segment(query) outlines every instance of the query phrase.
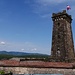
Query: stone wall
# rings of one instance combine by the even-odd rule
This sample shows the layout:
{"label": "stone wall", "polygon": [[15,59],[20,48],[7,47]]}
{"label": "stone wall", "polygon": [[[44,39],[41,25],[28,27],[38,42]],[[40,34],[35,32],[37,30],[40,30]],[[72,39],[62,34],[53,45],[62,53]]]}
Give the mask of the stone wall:
{"label": "stone wall", "polygon": [[75,69],[63,69],[49,68],[34,68],[20,67],[0,67],[0,70],[3,70],[7,72],[11,72],[10,71],[14,73],[15,74],[58,74],[71,75],[75,75]]}
{"label": "stone wall", "polygon": [[52,39],[52,47],[51,52],[52,58],[56,61],[62,61],[60,62],[64,61],[69,62],[73,62],[74,56],[74,47],[73,38],[71,25],[72,19],[71,15],[69,15],[66,11],[65,9],[63,12],[53,13],[52,18],[53,22],[53,26]]}
{"label": "stone wall", "polygon": [[51,62],[37,61],[22,61],[8,60],[1,60],[0,63],[0,70],[4,70],[6,73],[11,71],[12,72],[15,74],[58,74],[71,75],[75,75],[75,63],[60,62]]}

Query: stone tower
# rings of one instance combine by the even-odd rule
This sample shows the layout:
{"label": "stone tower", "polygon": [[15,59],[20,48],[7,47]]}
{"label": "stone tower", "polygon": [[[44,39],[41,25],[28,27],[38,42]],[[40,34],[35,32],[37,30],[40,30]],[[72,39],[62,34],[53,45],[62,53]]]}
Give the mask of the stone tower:
{"label": "stone tower", "polygon": [[53,26],[52,42],[52,46],[51,53],[52,59],[55,61],[72,61],[74,58],[74,48],[73,39],[71,25],[72,19],[70,14],[69,16],[66,12],[66,10],[63,10],[63,12],[55,13],[52,14]]}

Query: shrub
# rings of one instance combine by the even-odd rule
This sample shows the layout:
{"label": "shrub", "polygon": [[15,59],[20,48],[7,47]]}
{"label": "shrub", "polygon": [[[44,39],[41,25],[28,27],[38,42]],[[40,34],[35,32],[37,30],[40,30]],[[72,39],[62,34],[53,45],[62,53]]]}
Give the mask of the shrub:
{"label": "shrub", "polygon": [[1,72],[0,70],[0,74],[4,74],[6,73],[2,70]]}

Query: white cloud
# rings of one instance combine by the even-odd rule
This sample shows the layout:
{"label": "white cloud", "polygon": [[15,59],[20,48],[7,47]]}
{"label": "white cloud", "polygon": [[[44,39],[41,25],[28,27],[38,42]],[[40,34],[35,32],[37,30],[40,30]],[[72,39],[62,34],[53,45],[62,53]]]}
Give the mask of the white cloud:
{"label": "white cloud", "polygon": [[3,42],[0,42],[1,45],[5,45],[5,42],[1,41]]}
{"label": "white cloud", "polygon": [[28,4],[32,2],[40,4],[46,6],[46,5],[55,4],[63,3],[68,2],[75,2],[75,0],[31,0],[33,1],[29,0],[25,0],[25,3],[29,3]]}
{"label": "white cloud", "polygon": [[26,49],[21,49],[21,51],[24,51]]}
{"label": "white cloud", "polygon": [[35,0],[36,2],[45,6],[47,5],[54,4],[59,3],[57,4],[67,2],[71,0]]}
{"label": "white cloud", "polygon": [[51,17],[50,13],[51,15],[54,11],[54,8],[56,10],[57,8],[58,11],[62,9],[62,8],[65,9],[66,9],[66,5],[68,4],[72,4],[71,5],[75,2],[75,0],[70,1],[72,0],[31,0],[33,1],[29,0],[25,0],[26,3],[28,3],[32,10],[32,12],[37,14],[41,17],[43,18],[50,17]]}
{"label": "white cloud", "polygon": [[2,43],[0,40],[0,51],[4,51],[2,50],[7,51],[12,51],[21,52],[34,53],[32,52],[37,53],[41,53],[48,54],[50,50],[49,49],[49,48],[44,46],[44,47],[41,45],[39,45],[35,43],[35,44],[31,42],[24,42],[26,43],[22,42],[13,42],[5,41],[7,42],[2,41]]}
{"label": "white cloud", "polygon": [[22,42],[24,43],[20,42],[8,42],[8,40],[6,44],[4,41],[1,41],[0,44],[0,50],[12,51],[16,51],[23,52],[21,51],[26,52],[30,52],[31,50],[35,50],[36,52],[36,48],[37,46],[36,45],[30,42],[24,42],[26,43]]}
{"label": "white cloud", "polygon": [[30,50],[35,51],[38,49],[34,48]]}
{"label": "white cloud", "polygon": [[47,14],[41,15],[42,18],[51,17],[52,14],[48,13],[50,14]]}
{"label": "white cloud", "polygon": [[[68,4],[68,3],[70,4],[70,3],[74,3],[75,2],[75,0],[33,0],[36,4],[39,4],[43,6],[50,6],[50,5],[53,5],[54,6],[54,5],[61,4],[61,3],[65,3]],[[55,4],[53,5],[53,4]],[[31,0],[30,0],[31,1]]]}

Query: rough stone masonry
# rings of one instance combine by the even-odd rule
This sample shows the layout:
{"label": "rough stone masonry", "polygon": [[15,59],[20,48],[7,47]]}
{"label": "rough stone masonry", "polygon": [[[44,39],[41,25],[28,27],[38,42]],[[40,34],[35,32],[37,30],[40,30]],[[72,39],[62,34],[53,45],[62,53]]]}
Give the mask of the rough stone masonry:
{"label": "rough stone masonry", "polygon": [[73,38],[71,25],[72,19],[71,15],[70,15],[65,11],[67,10],[63,10],[63,12],[55,13],[54,12],[52,16],[53,24],[53,28],[52,43],[52,48],[51,52],[52,58],[54,61],[62,61],[73,62],[74,60],[74,47]]}

